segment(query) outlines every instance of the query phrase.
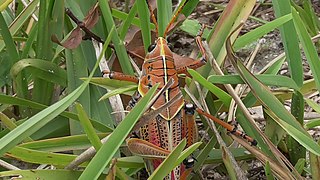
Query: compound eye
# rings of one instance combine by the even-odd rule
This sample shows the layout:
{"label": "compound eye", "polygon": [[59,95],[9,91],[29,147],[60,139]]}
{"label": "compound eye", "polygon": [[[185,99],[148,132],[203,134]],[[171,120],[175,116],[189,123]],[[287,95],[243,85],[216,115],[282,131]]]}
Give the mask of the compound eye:
{"label": "compound eye", "polygon": [[155,44],[151,44],[148,48],[148,52],[150,52],[157,46]]}
{"label": "compound eye", "polygon": [[168,46],[171,51],[173,51],[174,48],[172,44],[170,43],[168,43]]}

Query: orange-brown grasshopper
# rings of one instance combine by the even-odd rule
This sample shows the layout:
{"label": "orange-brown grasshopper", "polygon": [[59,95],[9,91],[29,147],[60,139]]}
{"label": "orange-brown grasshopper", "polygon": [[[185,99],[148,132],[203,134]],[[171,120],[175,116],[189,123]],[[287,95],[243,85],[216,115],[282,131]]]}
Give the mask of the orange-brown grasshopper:
{"label": "orange-brown grasshopper", "polygon": [[[146,115],[142,120],[141,118],[136,126],[136,137],[127,139],[127,144],[130,151],[135,154],[152,160],[149,161],[151,171],[157,168],[166,156],[185,138],[187,141],[187,147],[191,146],[193,143],[197,142],[198,133],[195,121],[195,111],[201,115],[205,116],[226,128],[230,132],[237,134],[245,138],[255,144],[254,140],[240,131],[236,130],[234,126],[228,124],[196,107],[192,104],[186,102],[182,97],[178,77],[179,74],[185,74],[188,68],[196,69],[204,65],[207,60],[207,56],[201,40],[203,27],[199,32],[196,38],[196,42],[201,52],[202,56],[192,62],[181,66],[176,64],[172,51],[166,37],[170,27],[177,18],[184,5],[181,5],[172,18],[165,31],[163,36],[156,39],[155,43],[149,46],[148,51],[144,59],[141,76],[137,77],[117,72],[104,71],[104,76],[114,79],[134,82],[138,84],[138,90],[129,104],[130,108],[142,97],[147,93],[150,88],[159,83],[158,91],[170,81],[174,82],[155,102],[152,106],[150,116]],[[188,164],[181,164],[172,171],[167,177],[169,179],[185,179],[191,171]],[[157,26],[157,22],[149,5],[149,8],[153,23]],[[169,103],[171,104],[167,107],[163,107]],[[171,101],[175,98],[174,102]]]}

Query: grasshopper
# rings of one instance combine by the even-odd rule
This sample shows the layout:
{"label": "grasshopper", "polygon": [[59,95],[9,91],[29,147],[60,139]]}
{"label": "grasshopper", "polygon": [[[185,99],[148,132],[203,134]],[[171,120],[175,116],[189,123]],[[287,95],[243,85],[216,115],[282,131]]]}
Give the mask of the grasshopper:
{"label": "grasshopper", "polygon": [[[148,51],[144,59],[141,76],[137,77],[116,72],[103,71],[105,77],[120,80],[134,82],[138,84],[138,91],[129,103],[129,109],[142,97],[147,93],[150,88],[159,83],[158,91],[170,81],[174,82],[154,103],[151,108],[156,114],[148,119],[144,118],[143,122],[138,122],[139,126],[134,138],[127,139],[127,146],[132,153],[150,159],[148,162],[148,168],[151,172],[158,167],[166,156],[185,138],[187,141],[187,147],[197,142],[198,134],[197,127],[195,121],[195,112],[207,117],[212,120],[221,125],[231,132],[239,135],[245,138],[255,144],[254,140],[240,131],[233,126],[205,112],[191,103],[188,103],[183,99],[178,80],[178,75],[187,73],[187,68],[196,69],[206,64],[207,56],[203,46],[201,37],[203,32],[203,27],[196,37],[196,42],[200,50],[202,56],[191,63],[178,67],[173,57],[173,53],[166,39],[170,26],[174,23],[185,4],[184,2],[178,9],[167,26],[163,36],[159,36],[154,43],[149,46]],[[192,165],[192,159],[190,159],[191,165],[187,163],[182,164],[174,169],[165,179],[184,179],[190,174]],[[149,8],[153,23],[158,27],[156,19],[148,3]],[[170,107],[163,107],[170,102]],[[174,102],[170,101],[175,98]]]}

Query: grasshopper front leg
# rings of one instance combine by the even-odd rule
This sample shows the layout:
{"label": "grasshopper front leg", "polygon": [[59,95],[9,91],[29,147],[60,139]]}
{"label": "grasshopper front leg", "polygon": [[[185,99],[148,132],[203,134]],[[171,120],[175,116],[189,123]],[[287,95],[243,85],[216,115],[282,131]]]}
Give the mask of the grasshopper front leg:
{"label": "grasshopper front leg", "polygon": [[119,72],[110,71],[104,70],[103,72],[102,70],[103,76],[103,77],[107,77],[111,79],[119,80],[124,81],[133,82],[137,84],[138,84],[139,80],[136,76],[124,74]]}

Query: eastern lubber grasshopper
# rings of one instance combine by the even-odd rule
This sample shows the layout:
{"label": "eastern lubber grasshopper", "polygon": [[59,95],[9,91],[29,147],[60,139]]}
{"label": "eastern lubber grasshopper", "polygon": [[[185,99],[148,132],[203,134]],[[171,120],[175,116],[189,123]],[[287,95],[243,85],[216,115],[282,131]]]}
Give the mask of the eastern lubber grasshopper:
{"label": "eastern lubber grasshopper", "polygon": [[[207,57],[205,50],[202,44],[201,36],[204,28],[201,29],[196,38],[196,42],[202,55],[200,58],[189,64],[183,65],[177,65],[174,60],[172,51],[169,44],[166,39],[167,34],[170,27],[174,22],[185,4],[182,4],[173,16],[165,31],[163,36],[156,39],[155,43],[149,46],[147,56],[146,54],[142,68],[142,73],[141,77],[137,77],[116,72],[103,71],[104,75],[112,79],[134,82],[138,84],[138,91],[133,97],[129,104],[129,108],[135,104],[139,99],[147,93],[149,89],[157,83],[159,83],[159,89],[166,85],[169,81],[173,81],[173,85],[162,94],[155,102],[152,107],[152,110],[155,111],[162,108],[160,112],[151,118],[142,122],[138,123],[140,126],[134,138],[129,138],[127,141],[128,148],[132,153],[146,157],[156,157],[151,160],[152,165],[148,168],[154,169],[158,167],[162,161],[161,157],[163,158],[168,155],[173,148],[178,145],[181,140],[187,138],[187,147],[197,141],[198,134],[195,119],[195,112],[212,120],[226,128],[230,132],[241,136],[249,141],[253,144],[256,144],[255,140],[246,135],[240,131],[236,130],[235,126],[233,126],[205,112],[191,103],[187,103],[182,97],[182,93],[180,89],[178,78],[178,74],[186,73],[188,68],[196,69],[202,66],[206,63]],[[189,164],[182,164],[174,169],[167,178],[172,179],[183,179],[191,172]],[[164,105],[170,102],[173,98],[179,96],[175,102],[171,103],[169,107],[163,108]],[[149,5],[149,7],[153,23],[157,26],[157,22]]]}

